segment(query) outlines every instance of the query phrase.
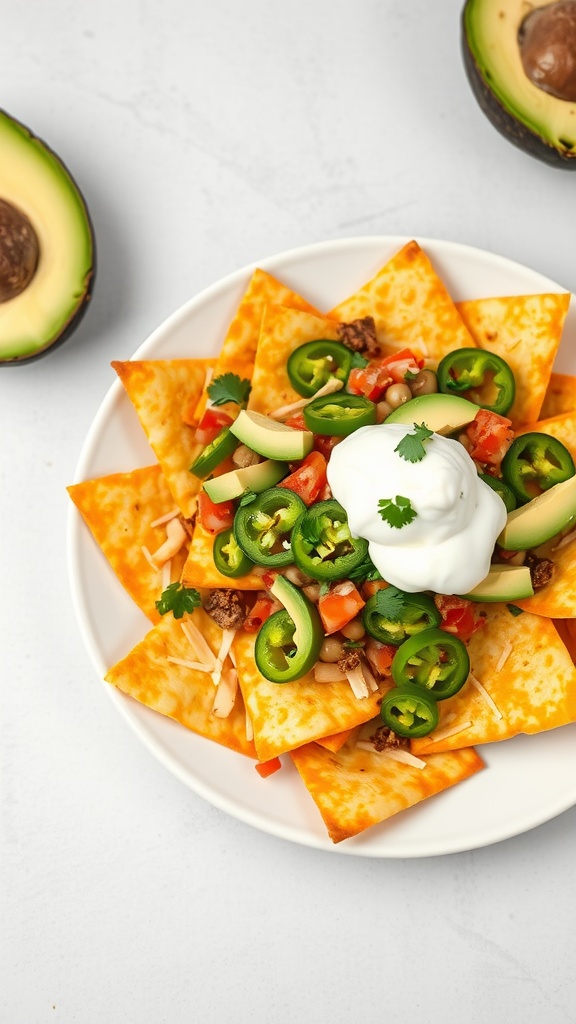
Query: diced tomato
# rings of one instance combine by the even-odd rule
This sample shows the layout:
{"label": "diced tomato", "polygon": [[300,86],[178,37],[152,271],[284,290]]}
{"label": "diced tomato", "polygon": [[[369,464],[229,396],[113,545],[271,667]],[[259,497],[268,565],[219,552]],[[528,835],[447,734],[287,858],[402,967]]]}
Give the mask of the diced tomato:
{"label": "diced tomato", "polygon": [[326,633],[331,634],[339,630],[354,618],[363,607],[365,603],[355,585],[350,580],[336,585],[327,594],[319,596],[318,609]]}
{"label": "diced tomato", "polygon": [[297,411],[288,416],[285,421],[285,425],[297,430],[306,430],[308,429],[305,422],[304,416],[302,411]]}
{"label": "diced tomato", "polygon": [[400,383],[404,382],[408,373],[413,374],[417,374],[424,365],[424,360],[414,354],[409,348],[402,350],[387,357],[381,361],[381,366],[387,370],[395,383]]}
{"label": "diced tomato", "polygon": [[389,676],[391,673],[391,665],[397,649],[395,646],[382,643],[370,637],[367,643],[365,649],[366,656],[372,667],[382,676]]}
{"label": "diced tomato", "polygon": [[375,580],[373,581],[367,581],[362,584],[361,590],[363,598],[367,601],[376,594],[379,590],[384,589],[390,585],[383,580]]}
{"label": "diced tomato", "polygon": [[208,407],[205,411],[196,430],[195,439],[199,444],[206,445],[215,439],[224,427],[229,426],[233,421],[232,417],[215,407]]}
{"label": "diced tomato", "polygon": [[259,597],[256,601],[244,623],[243,628],[247,633],[257,633],[264,621],[271,615],[275,605],[274,599],[267,597]]}
{"label": "diced tomato", "polygon": [[465,641],[485,623],[484,617],[476,617],[473,602],[451,595],[435,595],[434,600],[437,608],[442,616],[441,628]]}
{"label": "diced tomato", "polygon": [[475,418],[466,429],[466,435],[471,444],[470,454],[473,459],[482,463],[493,465],[499,465],[513,439],[512,423],[509,419],[493,412],[481,408]]}
{"label": "diced tomato", "polygon": [[331,435],[322,435],[318,434],[314,436],[314,450],[320,453],[327,460],[328,460],[334,447],[342,440],[342,437]]}
{"label": "diced tomato", "polygon": [[326,484],[326,459],[319,451],[311,451],[304,459],[296,470],[278,484],[278,486],[292,491],[298,495],[307,506],[315,502]]}
{"label": "diced tomato", "polygon": [[218,503],[214,503],[203,489],[198,496],[198,516],[201,526],[211,534],[217,534],[232,527],[234,519],[235,508],[233,501],[226,501]]}
{"label": "diced tomato", "polygon": [[349,393],[363,396],[375,402],[380,401],[389,385],[394,382],[390,372],[379,363],[370,363],[365,367],[352,369],[349,375],[346,387]]}
{"label": "diced tomato", "polygon": [[279,757],[275,757],[264,762],[260,762],[255,765],[255,769],[262,778],[266,778],[280,769],[282,765]]}

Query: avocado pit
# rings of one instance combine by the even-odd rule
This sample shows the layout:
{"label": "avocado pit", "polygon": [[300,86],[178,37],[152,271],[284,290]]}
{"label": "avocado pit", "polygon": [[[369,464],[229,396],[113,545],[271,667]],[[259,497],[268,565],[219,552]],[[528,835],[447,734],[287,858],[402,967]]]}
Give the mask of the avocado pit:
{"label": "avocado pit", "polygon": [[538,8],[530,12],[521,24],[518,35],[518,41],[523,68],[526,75],[534,85],[561,100],[576,102],[576,0],[559,0],[544,7]]}
{"label": "avocado pit", "polygon": [[34,275],[38,264],[40,248],[37,236],[33,226],[27,216],[13,205],[0,197],[0,303],[7,302],[21,294],[28,286]]}

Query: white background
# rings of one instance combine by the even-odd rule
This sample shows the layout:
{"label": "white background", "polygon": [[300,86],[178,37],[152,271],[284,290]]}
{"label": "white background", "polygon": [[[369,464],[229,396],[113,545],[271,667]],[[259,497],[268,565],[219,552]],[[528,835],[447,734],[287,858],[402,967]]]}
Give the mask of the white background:
{"label": "white background", "polygon": [[480,113],[465,80],[459,46],[458,0],[294,0],[116,1],[29,0],[5,10],[0,38],[1,105],[47,141],[71,167],[87,198],[97,234],[99,270],[93,303],[76,337],[41,361],[0,372],[1,717],[0,1018],[3,1024],[181,1024],[325,1024],[364,1021],[564,1022],[574,1020],[576,981],[573,966],[575,809],[524,835],[489,848],[442,858],[374,861],[314,851],[262,834],[204,803],[151,757],[118,714],[88,661],[72,611],[65,557],[67,495],[83,439],[113,376],[109,360],[127,358],[159,323],[193,294],[242,265],[305,243],[365,234],[397,234],[454,239],[520,260],[576,291],[576,177],[530,159],[501,138]]}

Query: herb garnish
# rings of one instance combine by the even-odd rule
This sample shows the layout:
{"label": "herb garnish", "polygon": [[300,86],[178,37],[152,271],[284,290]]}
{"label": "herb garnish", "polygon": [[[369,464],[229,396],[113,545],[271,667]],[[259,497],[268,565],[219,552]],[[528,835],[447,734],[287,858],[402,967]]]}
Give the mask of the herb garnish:
{"label": "herb garnish", "polygon": [[160,599],[154,603],[156,608],[161,615],[166,614],[169,610],[173,612],[174,618],[178,619],[182,618],[185,612],[191,612],[201,604],[201,598],[199,592],[193,588],[186,588],[177,581],[168,585],[163,591]]}
{"label": "herb garnish", "polygon": [[395,587],[387,587],[377,591],[374,602],[376,612],[385,619],[391,622],[401,621],[404,613],[406,604],[405,595]]}
{"label": "herb garnish", "polygon": [[413,508],[409,499],[398,494],[394,499],[388,498],[379,500],[378,505],[378,512],[382,519],[392,527],[399,529],[412,522],[416,517],[417,513]]}
{"label": "herb garnish", "polygon": [[347,578],[359,584],[369,581],[381,580],[382,577],[370,558],[368,556],[364,561],[347,573]]}
{"label": "herb garnish", "polygon": [[414,423],[414,430],[403,437],[395,449],[401,457],[407,461],[414,463],[422,460],[426,453],[424,442],[434,433],[423,423],[419,425]]}
{"label": "herb garnish", "polygon": [[238,375],[231,372],[227,372],[217,377],[208,385],[207,392],[210,399],[213,405],[218,406],[228,403],[232,403],[242,406],[246,405],[251,388],[251,384],[249,380],[240,378]]}

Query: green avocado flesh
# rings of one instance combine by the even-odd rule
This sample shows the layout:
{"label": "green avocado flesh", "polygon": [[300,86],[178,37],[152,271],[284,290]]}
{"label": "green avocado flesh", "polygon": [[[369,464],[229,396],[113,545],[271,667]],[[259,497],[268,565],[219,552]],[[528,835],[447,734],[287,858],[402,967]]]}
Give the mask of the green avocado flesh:
{"label": "green avocado flesh", "polygon": [[499,546],[506,550],[527,550],[537,547],[572,525],[576,520],[576,475],[567,480],[555,485],[523,506],[509,513],[506,525],[498,539]]}
{"label": "green avocado flesh", "polygon": [[288,465],[268,459],[267,461],[239,469],[205,481],[203,487],[212,501],[216,503],[234,499],[238,497],[247,491],[258,493],[272,487],[288,474]]}
{"label": "green avocado flesh", "polygon": [[532,83],[524,70],[518,36],[523,19],[533,10],[550,5],[550,0],[536,0],[528,5],[522,0],[467,0],[463,13],[463,53],[466,72],[477,100],[490,122],[511,142],[532,155],[556,165],[576,169],[576,104],[559,98]]}
{"label": "green avocado flesh", "polygon": [[424,423],[428,428],[439,434],[449,434],[472,422],[479,410],[478,406],[461,397],[439,393],[416,397],[395,409],[386,419],[385,423],[397,423],[409,425]]}
{"label": "green avocado flesh", "polygon": [[303,459],[311,450],[314,442],[313,434],[306,430],[293,429],[271,418],[256,412],[241,410],[237,418],[229,429],[238,439],[260,455],[270,459],[297,460]]}
{"label": "green avocado flesh", "polygon": [[530,569],[526,566],[492,566],[489,571],[488,576],[482,581],[469,593],[463,596],[476,602],[504,602],[517,600],[533,596],[534,592],[531,580]]}
{"label": "green avocado flesh", "polygon": [[24,215],[32,226],[38,242],[38,263],[30,281],[23,290],[0,303],[0,361],[6,363],[25,360],[41,353],[69,334],[80,318],[90,293],[94,263],[94,240],[88,213],[81,195],[69,173],[55,154],[25,127],[0,110],[0,200]]}

